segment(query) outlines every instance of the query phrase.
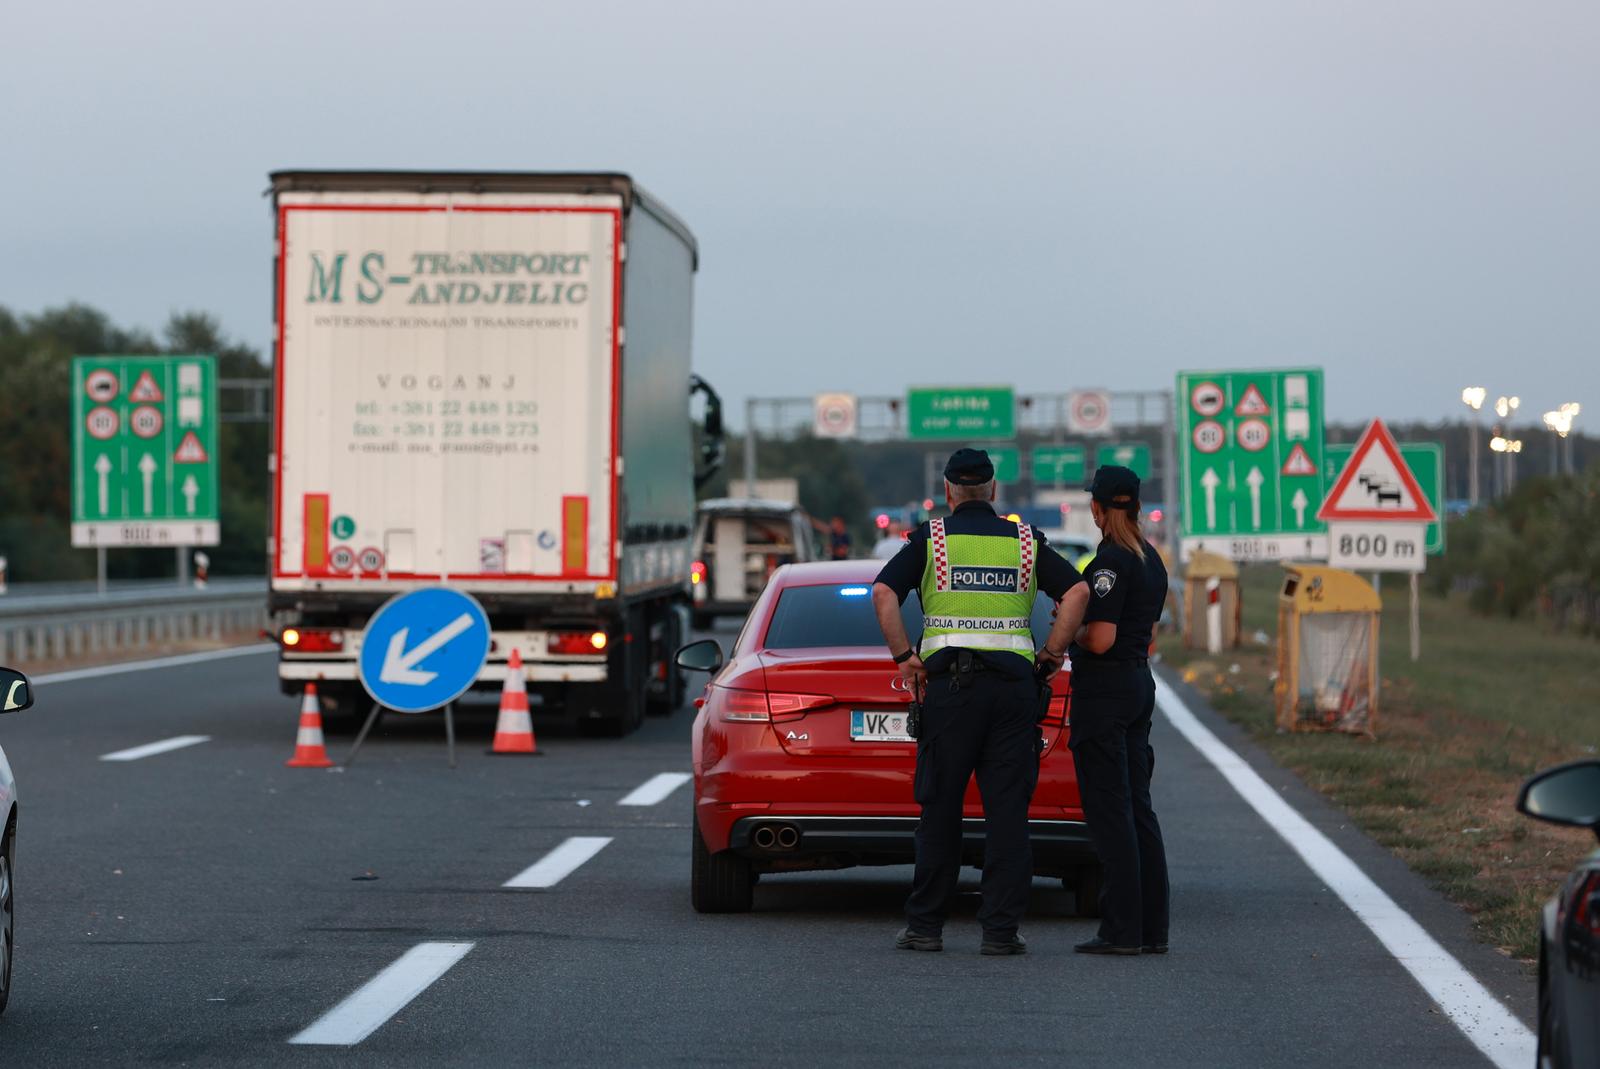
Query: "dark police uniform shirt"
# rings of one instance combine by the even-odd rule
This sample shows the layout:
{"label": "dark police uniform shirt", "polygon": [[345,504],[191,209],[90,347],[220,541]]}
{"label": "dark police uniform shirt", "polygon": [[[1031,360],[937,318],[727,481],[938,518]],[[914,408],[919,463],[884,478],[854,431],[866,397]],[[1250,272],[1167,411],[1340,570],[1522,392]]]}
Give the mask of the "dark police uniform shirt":
{"label": "dark police uniform shirt", "polygon": [[[907,543],[883,568],[875,580],[893,590],[902,604],[910,593],[919,589],[925,569],[930,537],[930,525],[925,521],[908,538]],[[1052,548],[1040,530],[1032,528],[1037,545],[1035,573],[1038,590],[1056,602],[1084,577]],[[998,516],[989,502],[969,501],[959,505],[945,522],[946,534],[1017,537],[1017,524]],[[1026,658],[1008,651],[974,651],[990,666],[1010,677],[1021,678],[1031,673],[1032,667]],[[930,672],[937,674],[945,670],[958,651],[947,648],[933,652],[924,663]],[[918,636],[911,636],[913,642],[918,642]]]}
{"label": "dark police uniform shirt", "polygon": [[1103,540],[1084,574],[1091,591],[1083,623],[1110,622],[1118,626],[1113,646],[1103,654],[1096,654],[1075,643],[1070,648],[1075,688],[1082,672],[1102,666],[1147,660],[1155,624],[1159,620],[1168,590],[1168,577],[1163,561],[1155,548],[1146,541],[1143,561],[1125,547],[1110,540]]}

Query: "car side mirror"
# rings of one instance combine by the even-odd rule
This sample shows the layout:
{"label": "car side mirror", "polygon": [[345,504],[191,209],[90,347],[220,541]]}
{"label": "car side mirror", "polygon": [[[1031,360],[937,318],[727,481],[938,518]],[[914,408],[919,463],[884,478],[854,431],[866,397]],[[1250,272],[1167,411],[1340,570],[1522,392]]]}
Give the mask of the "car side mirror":
{"label": "car side mirror", "polygon": [[1531,777],[1519,791],[1516,807],[1519,812],[1551,823],[1590,828],[1600,834],[1600,761],[1584,760],[1547,769]]}
{"label": "car side mirror", "polygon": [[10,712],[23,710],[32,706],[33,700],[31,683],[23,673],[9,668],[0,668],[0,695],[4,695],[0,702],[0,712]]}
{"label": "car side mirror", "polygon": [[677,653],[675,662],[678,667],[687,670],[713,673],[719,670],[724,664],[723,654],[719,644],[715,640],[705,639],[683,646]]}

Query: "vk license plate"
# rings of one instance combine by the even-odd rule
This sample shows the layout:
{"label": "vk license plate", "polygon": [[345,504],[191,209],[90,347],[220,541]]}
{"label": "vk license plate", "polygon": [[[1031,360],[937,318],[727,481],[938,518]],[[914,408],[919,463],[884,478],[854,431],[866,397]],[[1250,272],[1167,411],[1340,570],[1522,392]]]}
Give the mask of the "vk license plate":
{"label": "vk license plate", "polygon": [[874,742],[916,742],[906,731],[907,714],[903,712],[885,712],[854,710],[851,714],[850,736],[853,741]]}

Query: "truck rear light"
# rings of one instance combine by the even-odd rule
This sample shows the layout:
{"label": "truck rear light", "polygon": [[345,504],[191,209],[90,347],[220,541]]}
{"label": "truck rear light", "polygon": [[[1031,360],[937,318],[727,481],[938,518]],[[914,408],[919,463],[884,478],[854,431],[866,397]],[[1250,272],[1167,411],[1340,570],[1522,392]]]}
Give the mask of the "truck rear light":
{"label": "truck rear light", "polygon": [[343,631],[321,628],[286,628],[280,635],[282,647],[304,653],[325,653],[342,651],[344,647]]}
{"label": "truck rear light", "polygon": [[706,577],[707,571],[706,564],[702,561],[694,561],[691,566],[690,579],[692,584],[698,585],[704,582]]}
{"label": "truck rear light", "polygon": [[560,631],[550,633],[548,649],[552,654],[572,656],[592,656],[605,651],[609,641],[605,631]]}

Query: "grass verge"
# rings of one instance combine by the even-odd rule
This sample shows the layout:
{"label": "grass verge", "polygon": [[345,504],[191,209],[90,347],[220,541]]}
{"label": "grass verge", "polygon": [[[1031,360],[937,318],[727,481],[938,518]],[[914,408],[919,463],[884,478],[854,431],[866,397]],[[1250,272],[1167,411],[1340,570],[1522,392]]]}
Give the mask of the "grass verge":
{"label": "grass verge", "polygon": [[1272,709],[1277,594],[1284,573],[1274,565],[1243,568],[1243,645],[1218,656],[1183,649],[1175,637],[1162,641],[1163,656],[1223,714],[1243,727],[1280,763],[1348,812],[1354,822],[1470,913],[1479,937],[1524,962],[1537,955],[1537,912],[1577,859],[1597,845],[1588,831],[1555,828],[1521,816],[1512,809],[1517,789],[1526,776],[1551,764],[1595,755],[1600,744],[1600,643],[1578,636],[1558,634],[1535,622],[1473,615],[1462,600],[1422,594],[1422,659],[1410,662],[1405,578],[1390,576],[1379,635],[1381,688],[1376,741],[1339,734],[1277,732]]}

